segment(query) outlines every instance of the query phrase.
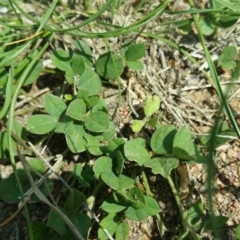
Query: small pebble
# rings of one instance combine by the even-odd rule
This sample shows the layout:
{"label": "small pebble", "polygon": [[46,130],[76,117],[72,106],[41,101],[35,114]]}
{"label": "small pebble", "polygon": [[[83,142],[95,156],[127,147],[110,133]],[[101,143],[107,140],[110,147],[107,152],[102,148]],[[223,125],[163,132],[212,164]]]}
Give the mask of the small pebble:
{"label": "small pebble", "polygon": [[221,152],[219,155],[220,159],[225,163],[229,161],[227,161],[226,153],[225,152]]}
{"label": "small pebble", "polygon": [[222,195],[218,195],[220,196],[217,196],[217,199],[219,203],[222,203],[224,200]]}
{"label": "small pebble", "polygon": [[199,192],[203,193],[204,192],[206,191],[207,187],[203,185],[199,188]]}

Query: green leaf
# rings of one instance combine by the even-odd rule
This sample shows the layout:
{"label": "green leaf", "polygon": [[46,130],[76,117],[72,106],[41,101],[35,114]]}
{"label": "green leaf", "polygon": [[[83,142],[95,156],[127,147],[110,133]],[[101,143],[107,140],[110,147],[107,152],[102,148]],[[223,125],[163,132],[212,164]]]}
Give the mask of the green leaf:
{"label": "green leaf", "polygon": [[92,112],[95,112],[102,111],[107,113],[107,106],[105,101],[103,100],[105,99],[100,99],[97,97],[96,99],[96,96],[94,100],[95,100],[93,103],[92,99],[89,99],[92,107]]}
{"label": "green leaf", "polygon": [[169,176],[171,172],[171,170],[177,167],[179,162],[178,159],[170,157],[164,157],[160,158],[155,158],[151,159],[144,164],[145,167],[149,167],[151,168],[153,173],[156,174],[160,174],[165,178]]}
{"label": "green leaf", "polygon": [[233,61],[230,61],[222,63],[221,67],[225,70],[229,70],[235,68],[236,66],[236,62],[232,60]]}
{"label": "green leaf", "polygon": [[78,41],[75,41],[71,44],[73,45],[75,49],[75,53],[80,56],[83,57],[85,63],[90,67],[92,67],[93,66],[92,55],[91,49],[89,47],[85,42],[81,40],[76,40]]}
{"label": "green leaf", "polygon": [[236,233],[235,234],[236,240],[240,240],[240,223],[236,228]]}
{"label": "green leaf", "polygon": [[125,142],[126,141],[122,138],[115,138],[111,140],[107,146],[103,146],[103,150],[106,155],[112,158],[115,158],[116,156],[116,154],[118,150],[122,150]]}
{"label": "green leaf", "polygon": [[102,229],[102,228],[106,229],[111,236],[115,233],[117,225],[117,224],[119,220],[118,216],[114,214],[109,214],[109,215],[102,219],[102,221],[100,223],[101,228],[98,229],[98,239],[105,240],[109,239],[109,238],[106,234]]}
{"label": "green leaf", "polygon": [[[6,179],[3,180],[0,184],[0,195],[3,200],[9,203],[15,203],[19,202],[21,198],[21,194],[17,183],[14,175],[12,175]],[[21,184],[22,190],[24,193],[28,191],[31,187],[27,176],[24,170],[22,169],[17,169],[18,172]],[[53,188],[53,184],[51,180],[46,180],[46,183],[48,187],[47,189],[45,184],[44,184],[39,187],[39,190],[46,196],[50,195],[49,194],[49,190],[51,191]],[[38,202],[40,200],[33,194],[30,199],[30,200]],[[34,177],[33,173],[32,176],[35,180],[36,178],[36,174],[35,177]]]}
{"label": "green leaf", "polygon": [[207,36],[212,34],[213,32],[214,34],[215,29],[215,25],[213,23],[212,19],[207,16],[207,17],[202,18],[200,21],[200,26],[204,35],[208,35]]}
{"label": "green leaf", "polygon": [[102,173],[106,171],[108,172],[110,171],[111,173],[112,169],[112,159],[108,157],[104,156],[100,157],[96,160],[96,161],[93,167],[93,170],[95,174],[95,177],[98,179],[101,174]]}
{"label": "green leaf", "polygon": [[203,222],[201,222],[200,230],[201,229],[205,228],[207,230],[211,230],[215,229],[213,227],[217,228],[221,228],[228,220],[229,218],[225,216],[221,216],[222,215],[218,216],[212,216],[212,221],[214,221],[214,226],[213,226],[211,221],[209,220],[211,219],[207,219]]}
{"label": "green leaf", "polygon": [[[106,142],[111,140],[115,135],[116,132],[116,128],[113,122],[110,122],[109,127],[106,131],[99,133],[92,133],[92,135],[98,139],[98,141],[102,142]],[[105,148],[104,144],[102,147]]]}
{"label": "green leaf", "polygon": [[89,230],[91,226],[91,221],[89,217],[86,214],[78,212],[79,211],[75,211],[67,214],[67,215],[70,220],[74,225],[76,228],[81,234],[81,235],[85,235]]}
{"label": "green leaf", "polygon": [[188,221],[192,223],[193,225],[197,224],[197,223],[201,218],[203,214],[204,209],[201,200],[199,200],[196,202],[189,208],[188,213]]}
{"label": "green leaf", "polygon": [[[223,145],[224,144],[232,140],[233,138],[231,137],[237,137],[237,135],[235,131],[231,129],[227,129],[222,131],[221,130],[216,133],[220,136],[215,136],[214,141],[214,147],[216,148]],[[211,132],[209,132],[209,136],[203,136],[200,138],[202,142],[206,145],[210,143],[211,136]]]}
{"label": "green leaf", "polygon": [[[68,230],[68,228],[65,223],[56,211],[52,209],[49,214],[48,219],[47,225],[52,228],[52,229],[60,234],[63,234],[67,232]],[[59,208],[59,210],[61,210],[66,216],[67,214],[67,212],[63,209]]]}
{"label": "green leaf", "polygon": [[142,208],[146,206],[145,201],[144,195],[140,189],[136,187],[134,187],[130,189],[127,195],[128,196],[128,200],[131,200],[131,206],[137,209]]}
{"label": "green leaf", "polygon": [[61,49],[58,49],[53,52],[51,57],[54,65],[59,69],[66,72],[67,70],[71,69],[71,65],[70,64],[72,57],[72,53],[70,52],[65,51]]}
{"label": "green leaf", "polygon": [[63,100],[59,97],[55,96],[51,94],[45,94],[44,99],[44,107],[47,113],[52,116],[56,118],[58,118],[63,114],[67,107]]}
{"label": "green leaf", "polygon": [[157,112],[160,106],[160,102],[161,102],[160,98],[157,96],[153,96],[149,95],[148,94],[147,99],[145,106],[143,107],[145,115],[149,117],[150,116],[154,113]]}
{"label": "green leaf", "polygon": [[65,75],[64,75],[68,84],[71,85],[73,82],[75,74],[73,70],[72,69],[68,69],[65,73]]}
{"label": "green leaf", "polygon": [[109,197],[102,203],[101,208],[103,210],[109,213],[117,213],[123,211],[128,205],[129,204],[125,201],[124,200],[120,201],[116,201],[112,195]]}
{"label": "green leaf", "polygon": [[105,112],[99,111],[100,112],[95,112],[90,114],[90,115],[86,117],[84,124],[85,128],[88,130],[92,132],[102,132],[108,130],[110,123],[109,116]]}
{"label": "green leaf", "polygon": [[[218,27],[225,29],[230,27],[234,25],[238,20],[239,16],[238,14],[234,15],[228,15],[222,16],[218,18],[217,19],[215,23]],[[235,1],[239,3],[239,1],[237,1],[239,0]],[[238,7],[239,9],[239,6]]]}
{"label": "green leaf", "polygon": [[143,57],[145,54],[146,47],[145,44],[133,44],[135,45],[131,45],[126,52],[126,60],[129,61],[135,61]]}
{"label": "green leaf", "polygon": [[[214,148],[216,148],[232,140],[232,137],[237,137],[237,135],[235,131],[231,129],[229,129],[228,124],[226,121],[222,121],[224,122],[220,122],[217,130],[217,134],[214,138]],[[209,132],[205,132],[207,133],[206,136],[200,136],[199,140],[200,138],[201,143],[207,146],[210,144],[211,137],[212,133],[210,130]]]}
{"label": "green leaf", "polygon": [[[59,208],[69,219],[74,225],[81,234],[84,235],[89,229],[91,225],[91,221],[89,217],[85,214],[75,211],[68,213],[65,211]],[[56,211],[52,209],[49,215],[48,220],[48,226],[50,227],[61,235],[69,231],[69,229],[63,220]]]}
{"label": "green leaf", "polygon": [[73,189],[73,191],[69,194],[65,204],[64,207],[64,209],[68,212],[74,211],[81,207],[82,205],[85,201],[85,196],[79,191],[75,189]]}
{"label": "green leaf", "polygon": [[142,139],[138,138],[131,140],[125,143],[124,147],[124,151],[125,155],[126,156],[128,160],[137,162],[141,167],[144,163],[150,159],[149,153],[148,152],[145,148],[141,143]]}
{"label": "green leaf", "polygon": [[126,52],[128,48],[130,45],[130,44],[126,45],[125,45],[121,47],[120,52],[120,56],[124,59],[126,59]]}
{"label": "green leaf", "polygon": [[85,64],[84,60],[82,56],[74,56],[72,60],[71,67],[72,65],[72,71],[73,69],[74,73],[78,74],[82,74],[84,72],[85,68]]}
{"label": "green leaf", "polygon": [[226,70],[235,68],[236,66],[236,62],[234,60],[236,59],[238,52],[237,54],[237,50],[235,46],[226,46],[223,51],[218,60],[218,66],[220,66],[224,69]]}
{"label": "green leaf", "polygon": [[177,131],[174,126],[170,125],[160,125],[158,129],[154,132],[151,138],[151,147],[154,152],[160,155],[163,155],[167,153],[171,153],[172,152],[173,144],[174,137]]}
{"label": "green leaf", "polygon": [[237,55],[237,50],[235,46],[229,46],[225,47],[223,51],[218,60],[220,63],[225,62],[236,59]]}
{"label": "green leaf", "polygon": [[144,66],[142,62],[138,61],[127,61],[126,64],[129,68],[135,71],[142,71],[144,68]]}
{"label": "green leaf", "polygon": [[[17,184],[15,176],[12,175],[6,179],[3,180],[0,184],[0,192],[1,200],[2,198],[5,202],[12,203],[16,203],[20,201],[21,197],[20,198],[21,194],[19,188]],[[31,187],[26,178],[25,177],[25,182],[21,181],[21,185],[23,192],[27,192],[30,188]]]}
{"label": "green leaf", "polygon": [[77,123],[73,123],[68,129],[66,132],[66,136],[65,134],[67,144],[69,148],[72,153],[79,153],[85,151],[86,147],[86,141],[84,138],[85,131],[84,130],[82,125]]}
{"label": "green leaf", "polygon": [[[91,111],[94,112],[93,109],[97,104],[98,106],[98,104],[100,100],[101,99],[97,96],[93,96],[89,97],[87,94],[87,96],[83,95],[82,97],[86,103],[87,106],[92,108]],[[83,91],[80,92],[83,93]]]}
{"label": "green leaf", "polygon": [[[39,189],[43,194],[46,198],[53,189],[54,185],[54,183],[49,179],[48,178],[45,182],[45,184],[41,185],[39,188]],[[35,194],[33,194],[30,199],[30,201],[36,202],[41,201]],[[29,190],[31,187],[31,185],[29,185]]]}
{"label": "green leaf", "polygon": [[37,134],[44,134],[48,133],[54,129],[57,125],[58,123],[58,119],[52,116],[46,115],[37,114],[37,115],[30,116],[27,123],[27,130],[30,132]]}
{"label": "green leaf", "polygon": [[191,32],[192,26],[192,19],[187,20],[186,18],[183,23],[179,26],[178,27],[179,31],[182,35],[186,35],[189,34],[190,30]]}
{"label": "green leaf", "polygon": [[102,151],[100,147],[100,143],[97,138],[89,134],[85,133],[84,138],[86,139],[87,143],[86,147],[89,152],[93,155],[97,156],[102,155],[103,152]]}
{"label": "green leaf", "polygon": [[137,132],[136,133],[140,132],[145,123],[145,121],[141,120],[134,120],[131,127],[133,132]]}
{"label": "green leaf", "polygon": [[102,77],[108,80],[113,80],[117,78],[122,74],[123,70],[123,61],[121,57],[116,54],[112,52],[108,52],[100,56],[96,62],[96,69],[98,74]]}
{"label": "green leaf", "polygon": [[45,224],[41,222],[32,222],[31,224],[33,232],[33,236],[34,240],[40,240],[45,239],[58,240],[58,238],[52,231],[52,229]]}
{"label": "green leaf", "polygon": [[[16,122],[18,121],[13,120],[13,131],[22,141],[26,142],[27,138],[27,131],[25,127],[24,127],[22,123]],[[2,142],[1,143],[2,145]]]}
{"label": "green leaf", "polygon": [[[32,167],[37,171],[41,173],[42,174],[44,174],[46,170],[46,167],[42,160],[38,158],[29,158],[28,160],[28,164]],[[31,167],[30,169],[29,167],[29,171],[32,171]]]}
{"label": "green leaf", "polygon": [[118,175],[120,175],[122,173],[124,165],[125,159],[121,152],[122,151],[117,151],[116,154],[117,170]]}
{"label": "green leaf", "polygon": [[160,212],[160,209],[157,203],[153,198],[149,196],[146,196],[144,197],[146,205],[144,208],[136,209],[131,206],[125,211],[125,215],[128,219],[137,221],[141,221],[151,216],[155,215]]}
{"label": "green leaf", "polygon": [[238,79],[240,75],[240,61],[237,61],[236,64],[236,66],[233,72],[231,77],[231,81],[234,81]]}
{"label": "green leaf", "polygon": [[72,125],[74,121],[73,119],[66,115],[64,115],[64,116],[60,118],[56,127],[54,131],[57,133],[66,133],[68,130]]}
{"label": "green leaf", "polygon": [[101,179],[110,187],[115,190],[120,191],[126,189],[131,186],[134,182],[134,179],[128,177],[123,175],[116,176],[113,172],[109,172],[105,171],[101,173]]}
{"label": "green leaf", "polygon": [[187,126],[183,126],[176,134],[174,138],[173,145],[173,152],[176,158],[187,161],[193,160],[196,158],[195,155],[195,147],[193,141],[193,136],[190,130]]}
{"label": "green leaf", "polygon": [[107,141],[111,140],[114,136],[116,132],[116,128],[114,123],[112,122],[110,122],[109,127],[107,130],[102,133],[102,141]]}
{"label": "green leaf", "polygon": [[8,73],[5,68],[3,68],[1,69],[0,67],[0,90],[3,90],[1,88],[6,84],[8,77]]}
{"label": "green leaf", "polygon": [[123,222],[122,222],[118,224],[117,227],[115,235],[116,239],[117,240],[126,240],[128,239],[129,231],[129,227],[127,223]]}
{"label": "green leaf", "polygon": [[[8,143],[8,134],[5,130],[4,132],[0,132],[0,137],[1,141],[0,148],[0,158],[5,158],[9,157],[9,153],[8,148],[9,144]],[[15,142],[12,140],[13,146]]]}
{"label": "green leaf", "polygon": [[86,112],[86,106],[85,102],[81,99],[77,98],[79,99],[76,99],[70,103],[67,109],[66,115],[67,115],[76,120],[83,121],[84,121],[85,116]]}
{"label": "green leaf", "polygon": [[101,88],[101,81],[98,75],[91,69],[87,67],[86,66],[85,70],[82,75],[78,75],[77,78],[77,86],[79,90],[84,90],[88,92],[88,96],[91,96],[96,95],[100,92]]}
{"label": "green leaf", "polygon": [[24,82],[24,86],[31,84],[38,79],[42,70],[43,66],[43,62],[44,61],[40,60],[36,62],[28,75],[25,81]]}
{"label": "green leaf", "polygon": [[73,175],[83,187],[90,187],[90,185],[88,181],[84,178],[83,173],[83,169],[81,165],[82,164],[75,164],[74,169],[72,173]]}
{"label": "green leaf", "polygon": [[71,94],[64,94],[64,99],[68,102],[72,101],[73,99],[73,95]]}

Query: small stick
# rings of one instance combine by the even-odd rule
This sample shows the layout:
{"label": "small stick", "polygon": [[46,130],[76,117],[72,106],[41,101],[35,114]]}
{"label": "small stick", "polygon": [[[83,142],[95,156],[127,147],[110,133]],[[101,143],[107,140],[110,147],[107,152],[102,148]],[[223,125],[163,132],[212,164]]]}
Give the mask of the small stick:
{"label": "small stick", "polygon": [[2,227],[6,225],[12,221],[18,214],[22,209],[26,201],[24,201],[24,202],[11,216],[4,221],[5,222],[0,223],[0,227]]}
{"label": "small stick", "polygon": [[44,195],[37,187],[33,179],[26,166],[27,166],[27,162],[22,154],[18,150],[19,159],[20,159],[22,163],[26,173],[29,179],[30,183],[32,187],[33,192],[37,195],[38,198],[50,207],[56,211],[63,220],[65,223],[79,240],[84,240],[83,236],[81,234],[76,228],[74,225],[65,214],[63,214],[61,210],[58,209],[58,207],[54,206]]}
{"label": "small stick", "polygon": [[45,88],[41,90],[37,92],[37,93],[32,96],[26,98],[19,102],[15,105],[15,109],[22,107],[25,103],[30,102],[30,100],[31,100],[38,97],[39,96],[51,90],[49,88]]}

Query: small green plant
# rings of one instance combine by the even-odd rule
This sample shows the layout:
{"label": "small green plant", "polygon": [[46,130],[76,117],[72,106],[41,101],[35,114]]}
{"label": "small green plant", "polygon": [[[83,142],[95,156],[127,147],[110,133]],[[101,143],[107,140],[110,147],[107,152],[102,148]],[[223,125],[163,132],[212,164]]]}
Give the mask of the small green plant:
{"label": "small green plant", "polygon": [[[228,118],[232,124],[234,131],[229,129],[228,124],[217,119],[216,124],[208,135],[197,138],[186,125],[178,129],[172,125],[159,124],[159,111],[161,100],[158,96],[147,96],[146,103],[143,108],[145,117],[141,120],[133,120],[132,127],[135,138],[128,140],[116,136],[116,129],[110,118],[105,101],[100,96],[103,81],[118,81],[126,68],[136,71],[145,69],[140,59],[145,55],[146,47],[144,43],[132,44],[124,42],[124,46],[117,52],[113,52],[105,40],[108,51],[101,55],[95,61],[90,47],[82,40],[71,42],[71,48],[52,50],[51,59],[57,69],[50,72],[63,74],[69,91],[61,95],[45,94],[43,98],[43,109],[29,117],[26,128],[14,120],[15,105],[22,87],[34,83],[44,70],[42,56],[53,44],[54,32],[73,35],[75,39],[86,38],[105,38],[133,33],[157,39],[164,42],[180,51],[197,65],[196,61],[185,51],[169,40],[157,34],[148,33],[143,31],[146,24],[159,15],[171,1],[165,0],[155,7],[142,18],[129,25],[117,26],[100,20],[102,13],[112,5],[111,22],[115,13],[113,0],[109,0],[95,13],[91,13],[87,19],[71,27],[63,22],[72,14],[72,10],[65,12],[67,7],[60,1],[65,10],[60,16],[54,11],[58,1],[54,0],[40,20],[20,11],[27,18],[31,19],[34,24],[29,33],[33,37],[27,38],[24,31],[16,31],[27,27],[21,24],[22,20],[17,10],[21,9],[16,0],[11,3],[18,20],[13,19],[14,24],[9,24],[9,19],[0,18],[3,22],[0,37],[6,44],[0,48],[0,93],[6,96],[0,115],[0,119],[7,120],[6,129],[0,132],[1,145],[0,158],[10,158],[15,174],[0,183],[0,195],[3,200],[12,203],[22,201],[22,207],[28,200],[45,202],[51,209],[46,223],[32,222],[26,210],[25,214],[28,224],[30,239],[39,240],[44,238],[65,239],[88,239],[91,228],[97,229],[97,239],[113,239],[120,240],[127,239],[130,229],[125,219],[141,221],[151,216],[155,217],[164,232],[164,228],[160,215],[162,210],[150,189],[147,173],[163,176],[169,184],[178,207],[182,226],[177,230],[179,239],[199,239],[197,234],[205,229],[213,231],[213,236],[229,218],[214,215],[210,204],[209,215],[202,220],[204,209],[202,201],[198,200],[185,210],[181,201],[188,195],[188,178],[183,164],[204,163],[208,168],[208,199],[211,203],[213,191],[211,184],[213,172],[213,154],[216,148],[233,137],[240,136],[239,129],[223,94],[216,73],[215,66],[212,62],[203,35],[217,34],[217,28],[226,28],[233,25],[239,19],[239,14],[236,10],[240,1],[224,1],[214,0],[209,3],[209,9],[195,9],[193,1],[189,1],[191,8],[184,12],[176,12],[175,14],[188,14],[188,18],[162,24],[174,24],[182,30],[182,34],[188,34],[194,21],[211,73],[211,78],[205,73],[206,78],[213,80],[212,84],[217,91]],[[50,142],[53,135],[64,135],[67,146],[62,152],[80,156],[82,161],[75,163],[69,185],[59,176],[65,187],[61,190],[66,202],[58,206],[51,204],[45,196],[51,196],[51,192],[54,187],[54,181],[47,179],[54,169],[47,170],[40,158],[30,158],[27,165],[23,162],[24,168],[16,168],[15,157],[23,158],[22,154],[33,154],[27,143],[29,133],[42,136]],[[233,69],[232,81],[238,78],[240,70],[236,47],[228,46],[223,51],[216,65],[224,70]],[[150,125],[149,141],[136,135]],[[87,14],[90,10],[91,2],[84,1]],[[240,225],[236,229],[236,239],[240,239]],[[142,0],[137,7],[137,11],[145,4],[150,4]],[[100,221],[94,213],[97,207],[100,213]],[[143,183],[142,189],[138,184],[139,176]],[[119,1],[116,5],[120,8],[123,1]],[[97,31],[89,32],[88,26]],[[107,28],[101,32],[101,25]],[[75,2],[70,8],[74,9]],[[13,44],[16,39],[18,44]]]}
{"label": "small green plant", "polygon": [[[108,186],[113,189],[113,194],[107,197],[106,201],[103,202],[101,207],[108,215],[100,221],[100,226],[108,230],[110,235],[115,234],[116,239],[126,239],[128,235],[128,227],[124,221],[123,215],[133,220],[141,221],[151,215],[157,214],[160,210],[156,201],[150,196],[146,196],[134,185],[135,179],[122,174],[125,158],[123,148],[125,141],[116,139],[111,140],[115,134],[115,129],[114,125],[109,118],[107,108],[105,103],[98,95],[101,89],[101,82],[100,77],[107,79],[115,79],[123,72],[123,61],[121,57],[110,52],[102,55],[96,61],[96,74],[93,68],[93,61],[90,49],[83,41],[78,41],[73,44],[75,47],[74,51],[64,51],[60,49],[53,52],[52,57],[52,61],[60,70],[64,71],[67,82],[76,86],[75,95],[68,95],[65,99],[49,94],[44,95],[44,108],[46,113],[33,115],[29,119],[27,125],[27,130],[32,133],[37,134],[47,134],[52,131],[58,134],[64,134],[68,148],[73,153],[78,153],[86,151],[95,156],[103,155],[97,159],[93,167],[94,179],[104,183]],[[143,56],[145,51],[145,46],[141,44],[129,46],[126,50],[124,59],[131,69],[141,65],[138,59]],[[62,210],[74,223],[74,218],[80,217],[88,222],[88,217],[74,215],[74,210],[79,208],[85,199],[85,196],[80,193],[74,192],[68,198],[82,198],[78,202],[78,206],[71,206],[71,199]],[[63,220],[62,220],[53,209],[49,216],[48,225],[62,236],[68,234]],[[81,165],[76,165],[74,171],[74,176],[82,186],[89,187],[90,182],[86,178],[86,168],[83,169]],[[76,226],[79,231],[84,235],[90,224],[85,223],[84,227],[82,224]],[[98,233],[99,239],[107,239],[107,235],[100,227]],[[93,205],[95,200],[95,196],[91,196],[86,199],[87,204]],[[126,146],[127,151],[131,154],[131,143],[130,141]],[[124,215],[117,214],[125,210]],[[140,150],[144,152],[143,147],[140,146]],[[141,53],[136,54],[139,48]],[[37,231],[38,226],[35,226],[35,231]],[[146,156],[148,156],[146,149],[145,151]]]}
{"label": "small green plant", "polygon": [[154,117],[150,118],[151,114],[152,115],[159,110],[160,104],[160,99],[158,96],[154,96],[148,95],[147,98],[146,103],[143,108],[144,110],[145,118],[142,120],[134,120],[131,127],[134,133],[135,132],[140,132],[144,125],[147,123],[152,127],[156,127],[158,123],[158,117]]}
{"label": "small green plant", "polygon": [[[152,215],[159,215],[160,209],[150,191],[142,192],[135,183],[136,176],[144,173],[144,168],[151,168],[154,174],[160,174],[169,180],[171,171],[178,167],[179,161],[198,162],[204,162],[204,158],[193,143],[194,139],[188,128],[184,127],[178,131],[172,126],[158,125],[158,118],[149,118],[159,109],[160,99],[156,96],[148,96],[144,109],[146,117],[142,122],[142,126],[147,122],[153,127],[158,127],[151,137],[151,155],[144,139],[140,137],[126,142],[122,139],[114,138],[115,130],[114,124],[110,121],[105,103],[97,94],[101,91],[101,81],[99,76],[107,78],[118,68],[117,58],[113,56],[114,67],[107,68],[104,76],[99,69],[97,75],[92,68],[93,64],[90,50],[81,40],[73,44],[81,47],[81,55],[77,47],[72,53],[56,49],[51,58],[58,68],[65,72],[65,76],[69,84],[76,86],[75,92],[70,101],[50,94],[44,95],[44,107],[46,114],[37,114],[30,117],[27,124],[27,131],[36,134],[47,134],[52,131],[58,134],[64,134],[68,148],[73,154],[87,151],[94,156],[98,156],[92,170],[94,174],[89,182],[86,178],[86,168],[76,164],[74,171],[74,176],[83,186],[88,187],[94,179],[111,188],[112,192],[102,203],[101,208],[107,215],[100,221],[100,226],[107,230],[110,235],[115,234],[116,239],[120,239],[119,234],[124,232],[124,240],[128,235],[128,227],[124,221],[125,217],[139,222]],[[93,206],[98,192],[91,196],[85,196],[81,193],[75,191],[69,196],[69,200],[61,210],[74,222],[80,213],[74,212],[86,201],[89,206]],[[69,234],[63,221],[53,209],[49,216],[48,225],[62,236]],[[124,172],[125,164],[142,167],[141,172],[128,176]],[[132,48],[136,51],[134,47],[128,47],[125,54],[127,60],[137,60],[146,49],[141,49],[141,53],[131,58]],[[77,229],[84,235],[90,226],[89,217],[80,217],[86,220],[86,225],[79,225],[75,224]],[[108,235],[99,227],[98,234],[98,239],[107,239]],[[77,206],[71,204],[72,198],[80,199]],[[97,60],[106,64],[106,54]],[[122,67],[120,72],[116,71],[115,78],[120,74]],[[186,225],[184,231],[190,231]],[[56,219],[59,225],[55,225]],[[139,132],[142,127],[138,127]],[[148,186],[147,181],[144,186]],[[111,58],[112,54],[107,57]]]}
{"label": "small green plant", "polygon": [[237,55],[237,50],[235,46],[229,46],[225,47],[218,60],[218,66],[224,68],[222,69],[227,70],[234,69],[236,66],[236,60],[238,53]]}

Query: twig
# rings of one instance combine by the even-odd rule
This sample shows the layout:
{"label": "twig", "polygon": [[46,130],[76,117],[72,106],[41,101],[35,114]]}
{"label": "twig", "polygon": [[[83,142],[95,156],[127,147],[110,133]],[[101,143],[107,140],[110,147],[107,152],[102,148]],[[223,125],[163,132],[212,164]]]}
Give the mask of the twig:
{"label": "twig", "polygon": [[39,91],[35,94],[31,96],[26,98],[19,102],[15,105],[15,109],[22,107],[24,104],[30,101],[35,98],[36,98],[41,95],[49,91],[51,89],[47,88],[45,88]]}
{"label": "twig", "polygon": [[31,142],[28,142],[28,143],[30,146],[33,152],[42,159],[44,163],[48,166],[52,173],[53,173],[57,176],[59,180],[61,180],[66,187],[67,187],[70,192],[72,192],[73,191],[71,187],[68,184],[57,172],[57,170],[60,166],[63,159],[63,156],[60,154],[59,153],[56,157],[56,164],[55,162],[54,167],[52,166],[51,165],[42,155],[42,154],[38,152],[38,151],[35,147]]}
{"label": "twig", "polygon": [[49,201],[38,188],[35,183],[32,177],[27,168],[27,162],[24,157],[20,152],[18,152],[19,156],[19,158],[21,161],[23,165],[25,171],[29,179],[30,183],[32,187],[33,192],[37,195],[38,198],[50,207],[55,210],[65,223],[75,235],[79,240],[84,240],[83,236],[81,234],[76,228],[74,225],[65,214],[63,214],[61,210],[57,209],[59,208],[55,206],[51,203]]}
{"label": "twig", "polygon": [[20,208],[19,208],[8,218],[4,221],[5,222],[0,223],[0,227],[2,227],[6,225],[12,221],[18,214],[22,209],[24,204],[22,204]]}
{"label": "twig", "polygon": [[[207,85],[199,86],[195,86],[185,87],[180,89],[180,92],[187,91],[202,89],[209,88],[213,88],[215,87],[211,84],[205,84]],[[221,86],[222,85],[236,84],[240,84],[240,80],[236,80],[238,81],[233,81],[219,82]]]}

